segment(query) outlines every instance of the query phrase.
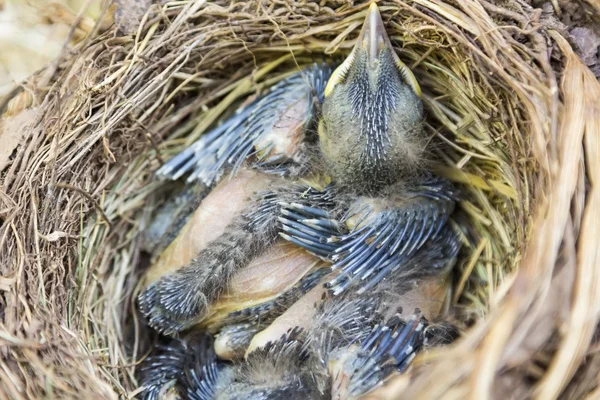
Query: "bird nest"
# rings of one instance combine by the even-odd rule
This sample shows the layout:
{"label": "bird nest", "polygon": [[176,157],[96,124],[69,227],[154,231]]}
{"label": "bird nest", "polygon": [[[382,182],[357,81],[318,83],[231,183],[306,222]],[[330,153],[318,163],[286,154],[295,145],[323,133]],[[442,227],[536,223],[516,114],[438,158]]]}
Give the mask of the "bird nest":
{"label": "bird nest", "polygon": [[[133,293],[148,260],[140,250],[141,234],[165,185],[152,177],[156,169],[247,98],[317,59],[348,54],[365,16],[368,4],[344,1],[209,2],[183,0],[153,5],[146,14],[115,12],[117,23],[108,27],[98,24],[85,39],[0,102],[0,183],[0,286],[2,358],[0,398],[116,398],[136,395],[136,368],[148,351],[148,330],[136,311]],[[521,0],[490,3],[484,0],[405,0],[379,3],[388,32],[401,59],[412,68],[423,89],[428,133],[438,144],[436,172],[456,182],[466,194],[459,207],[471,222],[455,275],[453,303],[457,321],[466,331],[454,345],[417,357],[412,373],[393,380],[380,395],[393,397],[422,398],[504,397],[508,390],[515,397],[578,398],[596,388],[600,362],[595,333],[600,311],[600,276],[598,246],[600,147],[600,85],[570,47],[559,24]]]}

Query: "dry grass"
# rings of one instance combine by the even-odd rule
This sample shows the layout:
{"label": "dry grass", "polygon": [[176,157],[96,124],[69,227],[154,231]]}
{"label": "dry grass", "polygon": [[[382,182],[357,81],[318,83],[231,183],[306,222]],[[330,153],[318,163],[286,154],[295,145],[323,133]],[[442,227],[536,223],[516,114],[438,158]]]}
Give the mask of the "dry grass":
{"label": "dry grass", "polygon": [[[152,172],[167,158],[195,139],[246,95],[256,92],[323,54],[341,56],[352,46],[368,5],[331,0],[320,5],[308,1],[237,2],[209,2],[181,0],[153,6],[133,35],[122,35],[117,28],[91,27],[88,38],[30,79],[1,104],[0,139],[4,145],[0,150],[0,302],[4,310],[0,328],[0,397],[21,398],[131,397],[136,390],[135,365],[143,357],[145,332],[137,318],[131,298],[140,272],[139,234],[161,184],[152,180]],[[600,87],[554,26],[522,1],[510,1],[507,9],[479,0],[412,0],[380,2],[380,7],[402,59],[412,66],[424,89],[431,139],[445,143],[438,172],[461,184],[468,198],[460,206],[473,227],[465,237],[464,257],[457,270],[454,302],[461,320],[475,324],[455,347],[426,355],[410,385],[404,376],[390,387],[394,397],[463,398],[469,394],[482,398],[507,391],[545,399],[586,393],[597,386],[598,359],[594,334],[599,315],[597,224],[600,201],[597,190]]]}

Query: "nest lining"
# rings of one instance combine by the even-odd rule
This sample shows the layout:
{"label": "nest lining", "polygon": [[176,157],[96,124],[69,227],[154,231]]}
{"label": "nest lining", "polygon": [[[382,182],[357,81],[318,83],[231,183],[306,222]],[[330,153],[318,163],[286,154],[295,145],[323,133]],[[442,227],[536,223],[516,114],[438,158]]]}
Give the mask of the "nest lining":
{"label": "nest lining", "polygon": [[[2,168],[0,251],[4,344],[1,373],[8,383],[1,390],[10,398],[130,397],[136,393],[135,369],[146,349],[146,327],[138,319],[132,297],[143,266],[139,238],[153,206],[152,199],[165,188],[151,176],[164,159],[184,148],[244,99],[318,58],[343,55],[351,48],[369,4],[340,2],[229,2],[179,1],[153,6],[130,36],[115,27],[91,32],[87,40],[30,79],[6,105],[0,132],[15,131],[19,136]],[[424,91],[428,131],[439,144],[437,172],[459,183],[468,196],[459,206],[471,219],[462,259],[457,267],[454,303],[459,319],[474,326],[456,346],[417,359],[417,377],[409,386],[405,377],[390,385],[391,394],[428,398],[494,393],[508,387],[528,395],[536,393],[552,396],[596,387],[592,372],[586,382],[567,385],[580,364],[583,377],[593,363],[584,364],[600,308],[592,290],[597,273],[590,268],[593,232],[591,202],[599,199],[589,187],[595,176],[582,157],[584,145],[588,163],[598,146],[592,134],[600,129],[594,118],[600,89],[550,20],[542,20],[527,3],[514,1],[503,7],[476,0],[458,1],[418,0],[381,2],[380,9],[400,57],[413,69]],[[565,324],[574,329],[566,335],[557,329]],[[561,87],[556,72],[564,76]]]}

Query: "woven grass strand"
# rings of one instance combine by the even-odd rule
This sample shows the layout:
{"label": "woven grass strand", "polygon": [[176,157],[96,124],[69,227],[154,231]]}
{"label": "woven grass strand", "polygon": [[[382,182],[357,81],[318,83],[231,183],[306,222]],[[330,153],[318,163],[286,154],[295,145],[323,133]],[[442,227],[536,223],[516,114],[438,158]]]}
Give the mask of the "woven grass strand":
{"label": "woven grass strand", "polygon": [[[85,39],[21,85],[2,105],[0,142],[10,130],[14,136],[8,156],[0,158],[0,299],[4,311],[0,324],[0,398],[129,398],[137,392],[136,367],[148,347],[147,333],[138,320],[133,299],[140,273],[139,232],[144,229],[154,196],[166,188],[151,178],[163,159],[168,159],[245,99],[325,54],[337,58],[349,52],[368,3],[340,1],[252,1],[242,2],[181,0],[152,5],[135,32],[126,36],[102,19]],[[399,56],[412,67],[423,89],[432,140],[452,143],[439,150],[437,172],[460,184],[468,197],[460,206],[472,223],[456,273],[460,291],[454,297],[458,320],[473,325],[456,345],[418,358],[412,375],[395,379],[372,398],[453,398],[501,396],[507,389],[518,395],[546,398],[590,391],[596,387],[593,331],[598,321],[597,265],[598,163],[598,84],[572,52],[553,20],[540,20],[536,10],[519,0],[507,8],[480,0],[381,1],[380,8]]]}

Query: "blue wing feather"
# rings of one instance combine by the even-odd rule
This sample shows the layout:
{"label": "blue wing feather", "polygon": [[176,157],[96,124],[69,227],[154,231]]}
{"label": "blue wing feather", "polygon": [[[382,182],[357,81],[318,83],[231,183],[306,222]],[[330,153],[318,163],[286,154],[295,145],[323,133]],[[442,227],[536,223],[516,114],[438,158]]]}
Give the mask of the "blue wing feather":
{"label": "blue wing feather", "polygon": [[[199,180],[207,185],[217,182],[229,167],[234,175],[244,161],[260,153],[268,154],[273,143],[259,144],[265,142],[264,138],[276,127],[277,122],[290,104],[305,97],[309,100],[310,105],[306,111],[306,115],[297,116],[299,121],[307,121],[307,125],[314,120],[315,106],[315,93],[318,101],[322,101],[325,86],[332,71],[330,65],[322,63],[303,70],[274,85],[266,94],[240,109],[231,117],[214,129],[204,134],[201,138],[163,165],[155,174],[161,178],[175,180],[188,173],[187,183]],[[285,173],[286,169],[283,165],[287,160],[274,157],[267,162],[263,157],[255,157],[254,164],[275,173]]]}
{"label": "blue wing feather", "polygon": [[[457,196],[456,191],[450,183],[440,178],[432,177],[405,194],[405,201],[397,208],[380,212],[374,215],[371,207],[356,205],[337,221],[331,211],[290,203],[280,203],[281,209],[282,237],[312,252],[316,255],[332,262],[332,270],[339,270],[338,274],[326,284],[335,296],[356,282],[360,285],[359,294],[371,288],[392,272],[419,263],[427,268],[434,268],[443,266],[455,257],[460,247],[460,242],[458,237],[447,224],[448,218],[453,211]],[[350,217],[359,218],[359,223],[350,231],[344,223]],[[360,226],[361,221],[370,221]]]}

